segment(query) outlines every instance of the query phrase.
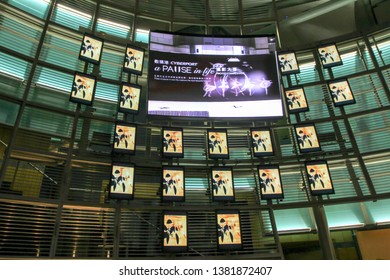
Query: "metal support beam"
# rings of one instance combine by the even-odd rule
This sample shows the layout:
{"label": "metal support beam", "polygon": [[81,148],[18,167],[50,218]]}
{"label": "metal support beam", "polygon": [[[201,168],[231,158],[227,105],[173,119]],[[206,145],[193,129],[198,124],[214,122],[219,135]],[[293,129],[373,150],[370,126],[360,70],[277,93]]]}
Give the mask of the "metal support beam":
{"label": "metal support beam", "polygon": [[325,212],[324,207],[321,205],[315,205],[317,206],[313,206],[313,213],[315,218],[320,245],[323,253],[324,259],[329,260],[335,260],[336,258],[335,250],[333,244],[330,234]]}

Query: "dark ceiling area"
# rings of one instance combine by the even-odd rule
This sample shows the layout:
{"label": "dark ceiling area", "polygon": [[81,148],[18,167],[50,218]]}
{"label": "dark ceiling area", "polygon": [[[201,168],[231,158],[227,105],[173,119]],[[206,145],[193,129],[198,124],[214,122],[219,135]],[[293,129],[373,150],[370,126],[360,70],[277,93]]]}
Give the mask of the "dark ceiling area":
{"label": "dark ceiling area", "polygon": [[234,0],[225,1],[217,0],[204,0],[200,1],[176,0],[174,4],[174,9],[173,19],[178,14],[187,14],[188,18],[199,18],[199,25],[191,25],[181,29],[171,30],[188,33],[205,33],[204,22],[209,25],[207,32],[211,35],[238,35],[239,30],[225,25],[229,23],[236,24],[241,21],[243,27],[241,33],[245,35],[251,35],[279,33],[282,48],[298,48],[316,44],[320,42],[348,34],[360,33],[378,26],[382,27],[390,23],[390,16],[387,12],[390,8],[390,0],[260,0],[244,0],[240,1]]}

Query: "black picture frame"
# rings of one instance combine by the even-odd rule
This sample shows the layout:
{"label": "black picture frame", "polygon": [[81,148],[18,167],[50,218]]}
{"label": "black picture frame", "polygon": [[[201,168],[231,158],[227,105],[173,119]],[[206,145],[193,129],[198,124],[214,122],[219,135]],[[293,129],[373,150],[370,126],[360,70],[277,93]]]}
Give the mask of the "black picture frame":
{"label": "black picture frame", "polygon": [[326,160],[318,160],[314,161],[305,161],[305,169],[308,181],[308,185],[311,195],[315,196],[330,194],[335,194],[333,183],[329,169],[328,164]]}
{"label": "black picture frame", "polygon": [[275,199],[284,199],[284,193],[281,175],[280,174],[280,170],[279,165],[258,165],[257,170],[259,180],[260,194],[262,200]]}
{"label": "black picture frame", "polygon": [[280,72],[283,75],[297,74],[300,73],[300,70],[295,51],[282,51],[284,52],[279,52],[277,53],[278,61]]}
{"label": "black picture frame", "polygon": [[229,159],[229,153],[228,136],[227,129],[207,129],[207,137],[208,157],[211,159]]}
{"label": "black picture frame", "polygon": [[291,114],[309,111],[309,107],[305,91],[303,86],[295,86],[297,87],[293,87],[284,89],[284,94],[286,102],[288,113]]}
{"label": "black picture frame", "polygon": [[92,64],[99,65],[101,61],[101,58],[103,53],[104,39],[100,38],[88,33],[84,33],[79,53],[79,59]]}
{"label": "black picture frame", "polygon": [[142,87],[139,85],[131,83],[122,82],[121,86],[120,87],[118,105],[118,111],[123,113],[138,114],[139,110],[141,97]]}
{"label": "black picture frame", "polygon": [[136,145],[137,125],[135,124],[128,123],[122,122],[118,122],[115,124],[114,131],[114,139],[112,148],[114,153],[123,154],[127,154],[134,155],[136,151]]}
{"label": "black picture frame", "polygon": [[331,67],[343,65],[343,61],[342,60],[336,44],[335,43],[331,43],[329,44],[325,44],[317,47],[317,51],[323,68],[329,68]]}
{"label": "black picture frame", "polygon": [[343,106],[346,105],[355,104],[356,102],[355,98],[353,93],[349,82],[348,79],[336,79],[338,80],[328,81],[327,83],[329,92],[333,103],[335,107]]}
{"label": "black picture frame", "polygon": [[312,152],[321,151],[321,146],[319,140],[317,131],[314,123],[308,123],[306,124],[302,124],[296,125],[295,124],[294,129],[296,136],[298,146],[301,153],[305,153]]}
{"label": "black picture frame", "polygon": [[230,167],[211,167],[211,180],[210,184],[211,188],[212,198],[213,201],[231,201],[229,202],[235,201],[235,193],[234,184],[233,169]]}
{"label": "black picture frame", "polygon": [[251,146],[251,150],[254,157],[257,157],[270,156],[274,155],[274,145],[272,137],[271,130],[268,128],[251,128],[250,130]]}
{"label": "black picture frame", "polygon": [[123,71],[134,74],[138,75],[142,75],[144,62],[145,58],[145,49],[129,44],[127,44],[125,54],[123,65]]}
{"label": "black picture frame", "polygon": [[162,133],[161,131],[162,139],[162,145],[161,149],[162,153],[162,156],[166,158],[183,158],[184,156],[184,139],[183,128],[162,127]]}
{"label": "black picture frame", "polygon": [[111,166],[111,173],[109,187],[109,199],[117,199],[130,200],[134,199],[135,183],[135,165],[130,163],[113,162]]}
{"label": "black picture frame", "polygon": [[162,201],[167,202],[185,202],[185,168],[180,166],[163,166],[162,168],[161,195]]}
{"label": "black picture frame", "polygon": [[217,247],[218,251],[228,251],[241,250],[243,247],[242,229],[241,220],[241,216],[240,211],[236,210],[216,210],[216,220],[217,242]]}
{"label": "black picture frame", "polygon": [[72,87],[69,99],[72,102],[82,104],[89,106],[92,106],[94,100],[96,88],[97,80],[95,76],[79,72],[75,72],[73,78]]}
{"label": "black picture frame", "polygon": [[184,252],[188,251],[188,216],[186,211],[174,211],[167,210],[163,211],[162,224],[162,250],[165,252],[170,252],[175,253],[180,252]]}

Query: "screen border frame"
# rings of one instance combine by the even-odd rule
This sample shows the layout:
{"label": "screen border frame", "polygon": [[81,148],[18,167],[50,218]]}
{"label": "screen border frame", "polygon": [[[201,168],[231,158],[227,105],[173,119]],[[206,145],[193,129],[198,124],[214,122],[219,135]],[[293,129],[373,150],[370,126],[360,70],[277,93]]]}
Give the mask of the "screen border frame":
{"label": "screen border frame", "polygon": [[[281,116],[268,116],[246,117],[228,117],[230,116],[222,117],[205,117],[187,116],[183,116],[161,115],[149,114],[149,86],[148,87],[146,102],[146,115],[148,119],[153,120],[158,120],[162,118],[173,121],[178,120],[186,120],[193,121],[197,120],[202,121],[227,121],[234,122],[247,121],[254,118],[261,120],[274,121],[278,121],[286,117],[285,111],[284,109],[283,98],[280,85],[278,88],[279,92],[281,108]],[[279,67],[279,63],[277,55],[277,36],[273,33],[268,34],[264,35],[233,35],[225,36],[217,35],[219,36],[200,34],[191,34],[180,32],[172,32],[160,30],[150,30],[149,35],[149,53],[150,51],[150,37],[152,32],[163,34],[167,34],[176,35],[196,37],[211,38],[272,38],[273,36],[275,43],[275,49],[270,53],[273,53],[275,57],[275,61],[276,73],[278,83],[280,83],[282,77]],[[147,84],[149,85],[149,78]]]}

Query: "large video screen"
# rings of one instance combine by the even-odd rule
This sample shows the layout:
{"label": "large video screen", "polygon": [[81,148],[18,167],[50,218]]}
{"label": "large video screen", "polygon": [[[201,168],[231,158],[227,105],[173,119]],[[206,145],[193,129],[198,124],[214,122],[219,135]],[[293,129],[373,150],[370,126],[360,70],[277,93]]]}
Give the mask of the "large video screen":
{"label": "large video screen", "polygon": [[270,117],[275,118],[282,117],[283,113],[279,82],[278,63],[275,48],[275,40],[274,36],[252,37],[219,37],[197,36],[158,32],[150,32],[149,66],[148,89],[148,115],[210,118],[236,118]]}

